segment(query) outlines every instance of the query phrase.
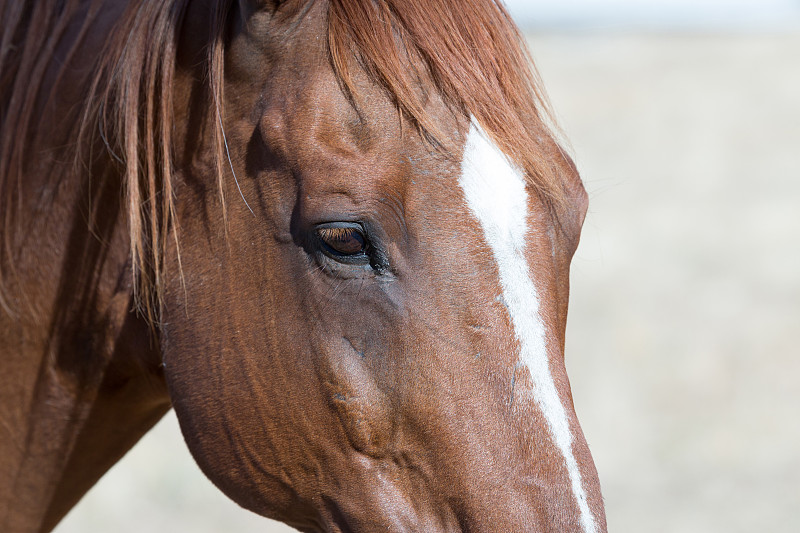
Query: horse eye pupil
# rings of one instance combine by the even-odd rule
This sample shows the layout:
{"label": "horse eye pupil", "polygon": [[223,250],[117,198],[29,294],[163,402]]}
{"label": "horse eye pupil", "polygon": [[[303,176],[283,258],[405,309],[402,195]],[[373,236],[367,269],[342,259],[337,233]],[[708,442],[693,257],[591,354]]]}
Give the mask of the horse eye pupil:
{"label": "horse eye pupil", "polygon": [[354,255],[364,252],[365,240],[362,234],[356,228],[322,228],[319,231],[319,238],[334,252],[341,255]]}

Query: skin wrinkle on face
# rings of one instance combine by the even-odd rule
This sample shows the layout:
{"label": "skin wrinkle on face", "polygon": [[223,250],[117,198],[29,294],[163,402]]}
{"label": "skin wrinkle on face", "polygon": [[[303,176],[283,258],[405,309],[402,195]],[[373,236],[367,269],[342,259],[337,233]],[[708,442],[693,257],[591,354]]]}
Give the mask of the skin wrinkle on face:
{"label": "skin wrinkle on face", "polygon": [[563,456],[581,518],[581,523],[584,533],[596,533],[596,526],[581,479],[581,475],[572,448],[573,438],[566,412],[558,394],[548,363],[546,333],[540,314],[538,291],[530,276],[525,254],[527,227],[527,198],[524,176],[508,162],[507,158],[488,138],[480,126],[473,120],[466,140],[459,182],[470,210],[479,221],[497,264],[503,295],[520,347],[519,361],[529,370],[534,389],[533,398],[545,417],[552,438]]}

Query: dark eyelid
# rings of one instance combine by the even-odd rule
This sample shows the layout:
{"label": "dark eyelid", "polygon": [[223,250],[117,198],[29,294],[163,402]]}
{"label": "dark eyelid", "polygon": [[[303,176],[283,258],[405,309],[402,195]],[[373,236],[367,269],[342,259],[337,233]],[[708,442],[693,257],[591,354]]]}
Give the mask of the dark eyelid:
{"label": "dark eyelid", "polygon": [[357,230],[362,233],[364,233],[364,226],[360,223],[356,222],[334,221],[336,222],[324,222],[316,224],[315,227],[317,230],[322,229],[327,229],[348,228]]}

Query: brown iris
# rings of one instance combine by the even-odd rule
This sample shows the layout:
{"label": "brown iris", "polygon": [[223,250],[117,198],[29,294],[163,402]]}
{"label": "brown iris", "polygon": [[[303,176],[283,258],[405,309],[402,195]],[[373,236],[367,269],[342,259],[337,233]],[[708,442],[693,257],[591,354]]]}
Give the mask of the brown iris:
{"label": "brown iris", "polygon": [[359,228],[351,227],[322,227],[317,229],[317,233],[320,239],[330,251],[336,254],[344,256],[351,256],[363,253],[365,249],[365,239]]}

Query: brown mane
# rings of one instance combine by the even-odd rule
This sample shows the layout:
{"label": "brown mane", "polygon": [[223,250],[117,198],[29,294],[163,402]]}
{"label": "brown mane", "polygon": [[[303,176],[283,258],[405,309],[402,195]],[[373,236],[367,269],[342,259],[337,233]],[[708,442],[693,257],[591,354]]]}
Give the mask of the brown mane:
{"label": "brown mane", "polygon": [[[564,185],[553,164],[561,152],[547,125],[547,104],[523,41],[500,0],[329,0],[328,40],[332,63],[344,87],[352,90],[349,58],[355,56],[372,79],[387,90],[400,110],[423,132],[436,139],[436,130],[415,89],[417,73],[408,71],[408,55],[422,63],[444,100],[466,117],[472,116],[518,167],[523,168],[539,193],[557,204],[564,200]],[[170,237],[177,243],[172,186],[172,87],[178,40],[188,0],[165,2],[132,1],[112,30],[88,77],[83,105],[74,118],[77,142],[67,149],[78,165],[65,165],[64,174],[85,167],[86,150],[101,141],[122,174],[137,302],[151,322],[157,320],[163,287],[164,251]],[[0,200],[4,209],[0,219],[0,304],[10,312],[7,279],[13,270],[15,224],[20,186],[45,119],[43,102],[58,90],[58,80],[48,88],[42,85],[45,71],[52,66],[53,52],[70,24],[82,16],[81,37],[90,27],[100,2],[92,1],[87,9],[79,0],[28,2],[0,0],[0,112]],[[225,22],[233,0],[218,0],[214,20],[208,31],[207,84],[216,148],[216,164],[220,187],[229,169],[224,145],[222,80]],[[81,36],[70,50],[77,49]]]}
{"label": "brown mane", "polygon": [[411,70],[407,56],[420,60],[428,68],[426,73],[447,103],[467,117],[473,117],[511,160],[526,173],[534,187],[550,200],[560,203],[564,195],[561,179],[552,167],[554,151],[560,152],[546,122],[552,122],[548,104],[524,41],[501,1],[497,0],[427,0],[423,2],[410,2],[406,0],[330,0],[328,40],[333,65],[347,88],[351,89],[348,57],[355,55],[375,81],[384,86],[399,107],[419,128],[435,137],[436,130],[415,89],[417,73]]}

